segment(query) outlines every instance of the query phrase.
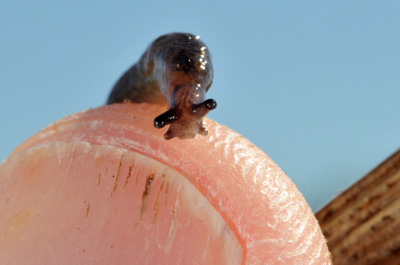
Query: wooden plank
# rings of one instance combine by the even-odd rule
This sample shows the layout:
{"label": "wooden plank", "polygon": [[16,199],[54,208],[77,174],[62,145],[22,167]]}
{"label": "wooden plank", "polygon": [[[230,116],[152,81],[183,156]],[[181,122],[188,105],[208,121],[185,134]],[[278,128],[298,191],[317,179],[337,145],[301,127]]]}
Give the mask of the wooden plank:
{"label": "wooden plank", "polygon": [[318,220],[328,243],[328,246],[331,252],[334,264],[361,264],[365,265],[378,264],[400,264],[400,150],[399,150],[375,169],[336,198],[324,208],[316,214]]}

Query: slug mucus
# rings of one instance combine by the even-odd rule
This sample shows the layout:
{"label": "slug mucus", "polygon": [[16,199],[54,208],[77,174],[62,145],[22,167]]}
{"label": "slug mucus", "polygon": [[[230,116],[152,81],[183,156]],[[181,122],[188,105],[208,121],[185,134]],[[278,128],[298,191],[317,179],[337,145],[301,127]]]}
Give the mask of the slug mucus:
{"label": "slug mucus", "polygon": [[138,62],[125,72],[116,83],[109,96],[107,104],[131,102],[141,103],[146,102],[155,104],[168,105],[169,109],[154,119],[154,127],[161,128],[171,125],[163,137],[168,140],[177,137],[181,139],[193,138],[198,134],[205,136],[209,133],[203,124],[203,117],[210,111],[216,108],[217,104],[214,99],[206,99],[206,93],[212,84],[213,78],[213,69],[210,52],[207,47],[198,36],[186,33],[174,33],[161,36],[151,43]]}

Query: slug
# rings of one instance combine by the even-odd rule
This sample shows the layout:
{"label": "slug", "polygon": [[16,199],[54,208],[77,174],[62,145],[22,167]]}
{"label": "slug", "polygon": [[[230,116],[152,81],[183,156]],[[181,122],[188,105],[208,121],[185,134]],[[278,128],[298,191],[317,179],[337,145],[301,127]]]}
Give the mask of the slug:
{"label": "slug", "polygon": [[177,137],[181,139],[193,138],[198,134],[205,136],[209,133],[203,124],[203,117],[210,111],[216,108],[217,104],[214,99],[206,99],[206,93],[213,83],[213,67],[211,61],[211,56],[207,47],[198,36],[186,33],[174,33],[161,36],[151,43],[138,62],[128,69],[116,83],[109,96],[107,104],[131,102],[141,103],[145,102],[170,106],[168,110],[154,119],[154,127],[161,128],[171,125],[163,137],[168,140]]}

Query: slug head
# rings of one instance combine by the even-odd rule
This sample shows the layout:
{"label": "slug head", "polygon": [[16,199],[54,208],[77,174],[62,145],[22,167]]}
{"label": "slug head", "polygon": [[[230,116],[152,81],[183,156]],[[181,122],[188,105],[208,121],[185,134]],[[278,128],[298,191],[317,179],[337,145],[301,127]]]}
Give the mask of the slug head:
{"label": "slug head", "polygon": [[209,133],[203,124],[203,117],[208,114],[208,112],[216,108],[218,103],[213,99],[209,99],[197,104],[179,105],[171,108],[167,111],[155,118],[154,123],[155,128],[162,128],[167,125],[170,124],[168,131],[164,134],[164,138],[167,140],[177,137],[181,139],[185,139],[194,138],[198,134],[205,136]]}

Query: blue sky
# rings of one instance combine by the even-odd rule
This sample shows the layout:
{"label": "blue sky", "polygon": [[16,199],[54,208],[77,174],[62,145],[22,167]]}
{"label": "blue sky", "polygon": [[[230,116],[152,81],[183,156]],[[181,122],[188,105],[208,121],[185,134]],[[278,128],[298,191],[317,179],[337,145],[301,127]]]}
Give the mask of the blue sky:
{"label": "blue sky", "polygon": [[188,32],[200,35],[212,53],[215,72],[214,82],[208,94],[218,102],[218,108],[208,116],[242,134],[265,152],[292,178],[315,211],[376,166],[400,147],[399,105],[400,101],[400,1],[302,1],[187,1],[62,1],[16,1],[2,0],[0,4],[0,114],[0,160],[4,160],[18,145],[46,126],[67,115],[104,104],[111,88],[120,75],[141,56],[148,44],[160,35],[172,32]]}

